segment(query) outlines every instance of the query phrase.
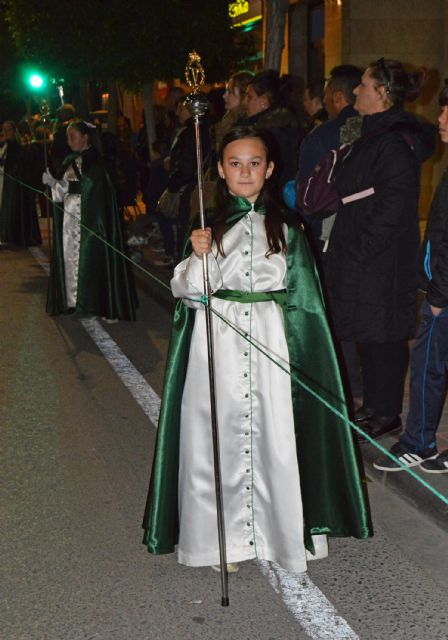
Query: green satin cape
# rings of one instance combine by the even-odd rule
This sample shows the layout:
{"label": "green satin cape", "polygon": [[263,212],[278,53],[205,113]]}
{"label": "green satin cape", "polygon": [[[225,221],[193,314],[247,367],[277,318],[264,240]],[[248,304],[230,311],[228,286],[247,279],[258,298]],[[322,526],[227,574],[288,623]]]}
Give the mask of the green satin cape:
{"label": "green satin cape", "polygon": [[[358,446],[350,427],[299,385],[292,376],[291,382],[294,417],[304,516],[304,529],[306,545],[313,553],[311,534],[327,534],[331,536],[351,536],[365,539],[373,534],[365,482],[362,478],[362,464]],[[312,253],[302,228],[293,220],[288,229],[286,325],[291,372],[347,417],[346,402],[333,342],[326,315],[320,282]],[[187,307],[179,300],[175,308],[172,333],[166,368],[165,379],[154,461],[143,523],[145,531],[143,542],[152,554],[172,553],[178,537],[178,472],[181,399],[186,372],[195,311]],[[249,211],[251,205],[242,199],[234,198],[233,204],[238,210],[228,220],[234,223]]]}
{"label": "green satin cape", "polygon": [[[134,320],[137,303],[136,290],[130,265],[120,253],[125,253],[121,220],[113,186],[101,160],[99,153],[93,146],[82,154],[82,173],[80,177],[81,193],[81,221],[83,225],[81,230],[77,299],[75,315],[82,316],[96,315],[113,319]],[[55,207],[54,216],[54,241],[47,301],[47,312],[54,315],[68,312],[66,300],[64,265],[62,238],[63,212],[59,207]],[[72,155],[64,162],[65,168],[77,157]],[[113,247],[107,245],[91,233],[91,229]],[[112,247],[118,249],[119,254]]]}

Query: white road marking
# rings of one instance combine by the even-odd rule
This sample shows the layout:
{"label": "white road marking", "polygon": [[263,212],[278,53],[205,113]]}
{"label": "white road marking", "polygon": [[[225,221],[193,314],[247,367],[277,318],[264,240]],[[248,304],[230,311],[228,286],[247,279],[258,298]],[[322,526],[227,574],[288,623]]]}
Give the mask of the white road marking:
{"label": "white road marking", "polygon": [[49,274],[50,268],[49,262],[47,257],[39,247],[27,247],[33,256],[46,273]]}
{"label": "white road marking", "polygon": [[311,580],[307,573],[299,574],[290,573],[273,563],[265,561],[258,562],[261,571],[269,581],[275,592],[279,594],[290,611],[309,636],[314,640],[359,640],[359,636],[355,633],[344,619],[337,612],[334,606]]}
{"label": "white road marking", "polygon": [[[258,565],[263,575],[267,578],[275,592],[280,595],[288,609],[306,632],[314,640],[360,640],[358,636],[338,613],[332,604],[311,580],[307,573],[297,574],[287,572],[274,563],[260,561]],[[138,371],[96,319],[80,319],[82,325],[142,409],[153,425],[157,428],[161,399],[146,380]],[[45,271],[49,272],[48,258],[37,246],[28,249]]]}
{"label": "white road marking", "polygon": [[101,325],[97,319],[81,319],[80,322],[124,384],[128,389],[145,414],[150,420],[153,425],[157,428],[161,401],[159,397],[144,377],[140,374]]}
{"label": "white road marking", "polygon": [[[145,379],[136,369],[101,325],[97,319],[91,318],[87,319],[80,319],[81,324],[98,347],[102,353],[154,426],[157,427],[161,400]],[[49,274],[49,265],[47,257],[39,247],[30,247],[29,250],[44,270]]]}

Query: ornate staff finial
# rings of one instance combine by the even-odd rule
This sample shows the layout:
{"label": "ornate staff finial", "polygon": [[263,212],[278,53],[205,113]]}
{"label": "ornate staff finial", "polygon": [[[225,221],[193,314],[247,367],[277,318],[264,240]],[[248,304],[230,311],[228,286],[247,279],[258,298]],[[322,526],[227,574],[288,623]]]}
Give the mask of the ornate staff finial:
{"label": "ornate staff finial", "polygon": [[191,87],[194,93],[198,93],[200,86],[205,83],[205,73],[201,63],[201,57],[194,51],[189,53],[189,59],[186,66],[185,71],[185,76],[187,85]]}
{"label": "ornate staff finial", "polygon": [[199,89],[205,82],[205,73],[201,61],[201,57],[194,51],[189,54],[189,58],[185,70],[186,83],[192,88],[192,93],[189,94],[186,99],[187,108],[192,116],[201,116],[206,113],[208,106],[208,102],[207,98]]}

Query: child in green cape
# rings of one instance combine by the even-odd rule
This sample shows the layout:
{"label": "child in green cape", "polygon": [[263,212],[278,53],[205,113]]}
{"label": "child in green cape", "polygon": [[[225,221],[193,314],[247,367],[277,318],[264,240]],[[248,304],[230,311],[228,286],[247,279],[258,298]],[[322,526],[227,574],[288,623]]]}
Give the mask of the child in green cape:
{"label": "child in green cape", "polygon": [[364,539],[371,535],[370,517],[352,432],[344,420],[334,416],[319,400],[301,386],[301,381],[346,416],[345,398],[326,316],[317,272],[302,227],[281,210],[272,195],[275,185],[275,171],[270,134],[241,126],[225,136],[220,150],[218,168],[221,180],[212,228],[193,231],[191,238],[192,253],[176,267],[171,285],[174,296],[180,298],[176,309],[152,476],[144,520],[145,543],[151,553],[169,553],[177,546],[179,562],[191,566],[219,565],[207,357],[206,326],[202,302],[202,254],[208,255],[210,285],[213,292],[213,331],[216,366],[217,408],[225,519],[226,548],[229,570],[236,571],[239,562],[255,558],[274,561],[289,571],[304,572],[309,559],[327,556],[327,535],[353,535]]}

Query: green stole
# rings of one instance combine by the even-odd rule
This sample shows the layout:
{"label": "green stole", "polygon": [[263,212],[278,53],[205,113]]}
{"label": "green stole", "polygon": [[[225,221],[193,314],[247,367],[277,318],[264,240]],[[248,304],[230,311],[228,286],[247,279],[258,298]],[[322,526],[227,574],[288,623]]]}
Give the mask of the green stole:
{"label": "green stole", "polygon": [[[365,483],[362,478],[362,463],[358,445],[348,424],[334,415],[292,377],[291,384],[294,418],[304,517],[304,534],[307,548],[313,553],[312,534],[366,538],[372,535],[372,527]],[[291,373],[337,409],[343,416],[348,417],[344,391],[332,337],[328,322],[317,268],[302,226],[295,221],[284,220],[288,225],[286,330],[287,335]],[[145,532],[143,542],[153,554],[173,553],[178,537],[178,473],[181,400],[188,362],[189,349],[195,314],[194,310],[186,307],[180,298],[175,307],[172,333],[167,362],[155,454],[143,523]],[[230,197],[226,231],[251,210],[250,202],[242,198]],[[263,212],[257,202],[254,210]],[[188,242],[185,248],[188,256],[189,248]]]}

